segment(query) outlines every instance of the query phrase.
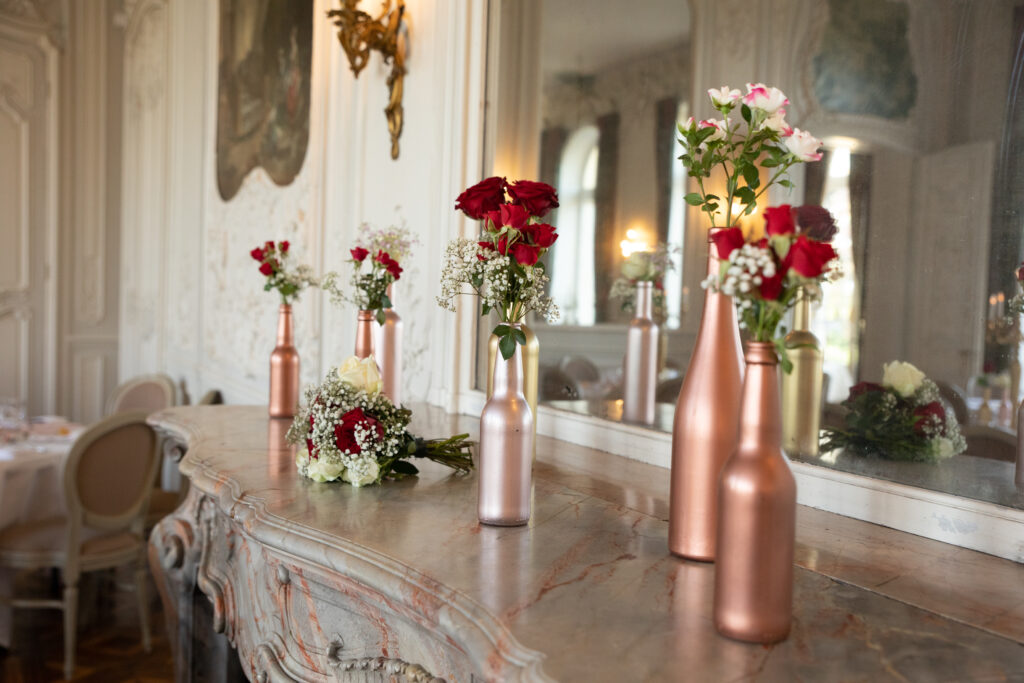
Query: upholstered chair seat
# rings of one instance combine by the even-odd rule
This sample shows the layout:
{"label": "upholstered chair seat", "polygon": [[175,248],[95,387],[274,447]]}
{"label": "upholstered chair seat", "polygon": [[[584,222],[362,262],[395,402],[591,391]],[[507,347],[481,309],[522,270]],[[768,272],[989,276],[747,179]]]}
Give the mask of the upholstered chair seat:
{"label": "upholstered chair seat", "polygon": [[[69,519],[63,516],[12,525],[0,531],[0,564],[11,567],[61,566],[65,563]],[[89,571],[93,565],[99,568],[130,562],[139,554],[144,542],[141,536],[127,531],[109,533],[101,530],[82,527],[79,538],[79,558],[82,571]]]}

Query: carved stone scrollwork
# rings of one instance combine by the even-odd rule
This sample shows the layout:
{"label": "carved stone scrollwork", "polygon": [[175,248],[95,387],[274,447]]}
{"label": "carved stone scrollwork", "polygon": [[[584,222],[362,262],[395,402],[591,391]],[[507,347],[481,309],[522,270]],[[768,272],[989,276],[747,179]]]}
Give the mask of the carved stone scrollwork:
{"label": "carved stone scrollwork", "polygon": [[419,665],[393,658],[375,657],[344,660],[332,665],[338,670],[344,672],[359,672],[378,673],[380,682],[389,681],[401,681],[411,683],[446,683],[445,679],[436,677]]}
{"label": "carved stone scrollwork", "polygon": [[230,585],[215,569],[211,557],[213,550],[214,528],[216,524],[216,515],[215,504],[210,496],[204,496],[200,504],[201,525],[203,529],[201,551],[196,582],[198,589],[209,598],[213,609],[213,632],[226,634],[230,642],[234,642],[232,622],[229,616],[233,614]]}

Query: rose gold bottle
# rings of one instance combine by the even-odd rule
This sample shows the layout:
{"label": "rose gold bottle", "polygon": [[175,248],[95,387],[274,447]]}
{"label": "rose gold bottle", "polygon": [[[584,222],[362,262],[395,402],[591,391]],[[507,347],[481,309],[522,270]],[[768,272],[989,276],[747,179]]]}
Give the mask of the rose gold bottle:
{"label": "rose gold bottle", "polygon": [[[668,548],[672,553],[694,560],[715,561],[718,482],[722,467],[736,447],[742,377],[743,371],[737,322],[731,298],[708,290],[705,295],[704,309],[693,353],[677,402],[673,427]],[[708,275],[717,275],[720,263],[715,246],[710,241],[709,233]]]}
{"label": "rose gold bottle", "polygon": [[294,345],[292,312],[290,304],[282,304],[279,309],[279,316],[276,346],[270,357],[269,415],[273,418],[280,417],[293,417],[299,401],[300,362],[298,353]]}
{"label": "rose gold bottle", "polygon": [[533,431],[533,415],[523,393],[523,368],[521,347],[516,343],[514,355],[506,361],[499,355],[495,363],[493,378],[493,393],[486,403],[481,414],[478,466],[479,487],[478,498],[478,518],[483,525],[516,526],[526,524],[530,517],[530,498],[532,485]]}
{"label": "rose gold bottle", "polygon": [[1019,490],[1024,490],[1024,403],[1023,401],[1018,409],[1017,418],[1017,444],[1015,474],[1015,485]]}
{"label": "rose gold bottle", "polygon": [[655,420],[655,394],[658,366],[659,327],[653,320],[653,283],[648,281],[636,283],[636,293],[635,316],[630,323],[627,332],[627,341],[623,375],[623,420],[647,424],[653,424]]}
{"label": "rose gold bottle", "polygon": [[361,359],[366,358],[374,354],[374,341],[373,336],[374,314],[372,310],[359,310],[358,314],[354,355]]}
{"label": "rose gold bottle", "polygon": [[716,627],[722,635],[747,642],[770,643],[786,639],[791,626],[796,499],[796,483],[781,447],[782,432],[776,355],[772,343],[748,343],[746,356],[747,366],[743,388],[738,447],[722,471],[719,499],[718,549],[714,598],[714,618]]}
{"label": "rose gold bottle", "polygon": [[[402,365],[402,334],[403,322],[393,308],[386,308],[384,312],[384,324],[374,324],[374,354],[381,373],[383,385],[383,393],[396,405],[401,405]],[[388,298],[393,302],[392,286],[388,287]]]}

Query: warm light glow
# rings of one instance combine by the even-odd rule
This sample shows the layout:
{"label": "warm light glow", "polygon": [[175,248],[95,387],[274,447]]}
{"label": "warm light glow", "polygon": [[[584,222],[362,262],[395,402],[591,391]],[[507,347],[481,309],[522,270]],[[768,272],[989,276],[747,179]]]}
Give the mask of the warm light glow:
{"label": "warm light glow", "polygon": [[647,241],[647,237],[643,229],[631,228],[626,231],[626,238],[620,242],[621,251],[624,258],[628,258],[633,254],[638,252],[653,251],[652,245]]}

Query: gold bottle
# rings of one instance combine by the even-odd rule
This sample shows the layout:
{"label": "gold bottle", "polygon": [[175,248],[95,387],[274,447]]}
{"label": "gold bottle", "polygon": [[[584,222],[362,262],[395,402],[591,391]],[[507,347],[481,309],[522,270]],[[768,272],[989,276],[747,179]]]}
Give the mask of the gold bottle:
{"label": "gold bottle", "polygon": [[[523,370],[523,392],[533,416],[533,435],[535,444],[537,417],[539,358],[539,343],[535,334],[526,324],[522,324],[521,328],[526,337],[526,343],[521,350]],[[493,378],[496,358],[501,357],[498,346],[499,338],[493,334],[489,337],[488,352],[487,399],[493,395]]]}
{"label": "gold bottle", "polygon": [[815,457],[819,454],[819,433],[821,417],[823,374],[823,355],[819,341],[810,330],[810,301],[805,291],[801,291],[794,312],[794,330],[784,337],[789,358],[793,365],[791,372],[782,374],[782,400],[783,436],[782,445],[787,454]]}

